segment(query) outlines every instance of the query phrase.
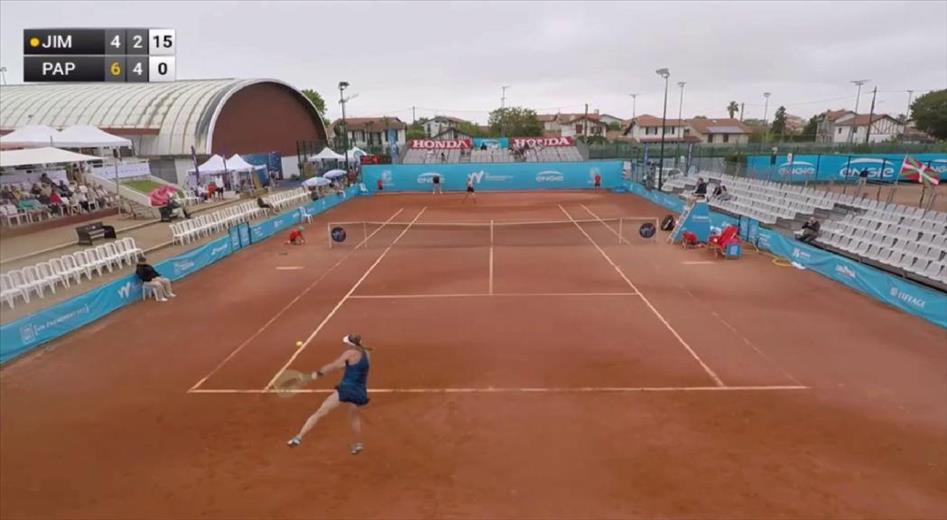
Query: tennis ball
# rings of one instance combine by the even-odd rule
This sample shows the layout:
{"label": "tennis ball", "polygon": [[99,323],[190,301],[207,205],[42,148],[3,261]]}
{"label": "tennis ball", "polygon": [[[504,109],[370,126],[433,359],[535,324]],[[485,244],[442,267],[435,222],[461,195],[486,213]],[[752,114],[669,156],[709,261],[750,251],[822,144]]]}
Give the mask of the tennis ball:
{"label": "tennis ball", "polygon": [[301,341],[297,341],[296,344],[297,347],[300,348],[303,346],[303,342]]}

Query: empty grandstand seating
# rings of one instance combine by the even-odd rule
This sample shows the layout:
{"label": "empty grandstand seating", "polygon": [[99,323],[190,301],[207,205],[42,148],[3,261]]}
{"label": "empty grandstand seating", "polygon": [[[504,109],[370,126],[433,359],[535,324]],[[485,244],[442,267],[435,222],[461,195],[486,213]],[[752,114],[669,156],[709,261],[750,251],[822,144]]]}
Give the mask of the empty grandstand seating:
{"label": "empty grandstand seating", "polygon": [[69,288],[72,280],[81,285],[83,275],[91,281],[94,272],[101,276],[106,270],[109,272],[133,265],[137,257],[142,251],[130,236],[118,240],[32,265],[0,274],[0,299],[14,309],[17,296],[29,304],[31,294],[44,298],[46,290],[55,294],[57,285]]}
{"label": "empty grandstand seating", "polygon": [[174,243],[184,244],[226,229],[232,225],[252,220],[264,212],[254,201],[231,206],[219,211],[203,215],[177,223],[173,223],[169,225]]}
{"label": "empty grandstand seating", "polygon": [[743,178],[707,171],[689,175],[671,177],[663,185],[663,191],[678,192],[693,191],[699,176],[711,183],[721,183],[727,187],[730,197],[727,201],[708,197],[709,206],[719,211],[751,217],[765,224],[795,228],[808,217],[814,215],[821,221],[821,231],[815,245],[928,284],[947,289],[947,213],[896,204],[793,184],[783,184],[762,180]]}

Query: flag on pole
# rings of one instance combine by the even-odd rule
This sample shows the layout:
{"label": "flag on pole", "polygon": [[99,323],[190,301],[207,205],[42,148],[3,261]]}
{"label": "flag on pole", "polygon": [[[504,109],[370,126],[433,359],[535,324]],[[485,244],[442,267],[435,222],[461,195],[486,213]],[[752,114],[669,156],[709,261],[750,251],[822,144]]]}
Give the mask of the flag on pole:
{"label": "flag on pole", "polygon": [[902,164],[899,177],[902,179],[909,180],[926,184],[939,185],[939,174],[930,167],[911,157],[906,155]]}

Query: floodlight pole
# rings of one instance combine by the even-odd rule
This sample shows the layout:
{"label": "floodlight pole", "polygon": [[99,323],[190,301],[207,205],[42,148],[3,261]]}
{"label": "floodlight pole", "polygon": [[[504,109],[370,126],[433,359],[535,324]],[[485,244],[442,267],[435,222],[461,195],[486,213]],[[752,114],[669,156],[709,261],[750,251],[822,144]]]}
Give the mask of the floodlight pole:
{"label": "floodlight pole", "polygon": [[656,73],[665,79],[665,84],[663,108],[662,123],[662,129],[660,147],[660,161],[658,169],[658,190],[660,191],[663,186],[663,174],[664,152],[665,143],[666,125],[667,102],[668,88],[668,82],[670,74],[668,68],[661,68],[656,71]]}
{"label": "floodlight pole", "polygon": [[345,109],[345,105],[346,101],[343,93],[345,88],[349,87],[349,83],[345,81],[340,81],[338,85],[340,96],[340,102],[342,115],[343,137],[343,141],[345,152],[345,163],[346,171],[348,168],[348,154],[349,146],[347,128]]}

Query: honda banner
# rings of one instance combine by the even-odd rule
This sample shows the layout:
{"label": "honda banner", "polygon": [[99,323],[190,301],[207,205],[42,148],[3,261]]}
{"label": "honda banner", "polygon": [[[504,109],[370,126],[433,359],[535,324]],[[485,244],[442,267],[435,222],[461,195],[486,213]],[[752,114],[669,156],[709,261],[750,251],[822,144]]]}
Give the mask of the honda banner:
{"label": "honda banner", "polygon": [[572,137],[564,136],[558,137],[516,137],[510,138],[511,145],[515,148],[518,148],[527,145],[532,148],[537,146],[546,147],[555,147],[574,146],[574,141]]}
{"label": "honda banner", "polygon": [[415,139],[410,141],[410,148],[415,149],[441,150],[464,149],[468,150],[472,148],[472,141],[469,139],[445,140],[427,139]]}

